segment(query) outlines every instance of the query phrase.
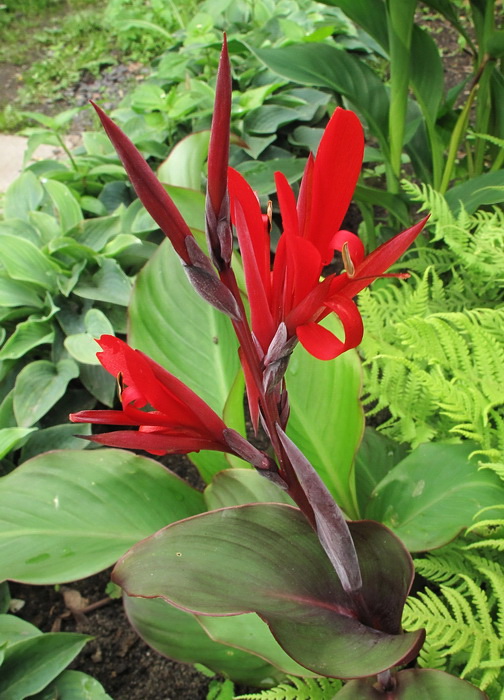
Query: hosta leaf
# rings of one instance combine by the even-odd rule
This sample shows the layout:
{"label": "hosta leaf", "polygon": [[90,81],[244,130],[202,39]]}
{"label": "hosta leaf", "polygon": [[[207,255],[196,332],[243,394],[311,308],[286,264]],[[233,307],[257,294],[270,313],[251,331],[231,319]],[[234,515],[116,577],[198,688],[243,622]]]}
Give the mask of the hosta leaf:
{"label": "hosta leaf", "polygon": [[19,426],[28,427],[35,423],[50,410],[55,403],[64,395],[68,383],[79,375],[78,365],[72,360],[64,359],[56,363],[45,360],[39,360],[26,365],[17,376],[13,396],[13,409]]}
{"label": "hosta leaf", "polygon": [[15,180],[7,189],[3,205],[5,219],[16,218],[27,220],[30,211],[37,209],[43,198],[44,194],[44,190],[38,178],[31,171],[26,171]]}
{"label": "hosta leaf", "polygon": [[221,642],[213,641],[198,623],[194,615],[178,609],[159,599],[150,600],[125,596],[124,601],[125,609],[131,624],[144,641],[163,655],[181,662],[203,664],[217,673],[225,674],[237,682],[259,685],[270,684],[281,677],[277,670],[262,659]]}
{"label": "hosta leaf", "polygon": [[36,429],[32,428],[9,427],[7,428],[0,429],[0,459],[1,459],[12,450],[19,447],[26,437],[28,435]]}
{"label": "hosta leaf", "polygon": [[65,233],[81,222],[84,218],[79,204],[68,187],[62,183],[55,180],[48,179],[45,183],[44,186],[50,198],[55,211],[56,215],[60,222],[62,233]]}
{"label": "hosta leaf", "polygon": [[79,634],[59,632],[38,635],[16,643],[7,647],[0,675],[0,697],[10,700],[22,700],[44,689],[77,655],[91,637]]}
{"label": "hosta leaf", "polygon": [[2,264],[13,279],[32,283],[49,290],[55,289],[58,267],[37,248],[31,241],[8,234],[1,234],[0,239],[0,256]]}
{"label": "hosta leaf", "polygon": [[78,451],[64,450],[37,456],[0,480],[0,579],[10,579],[39,584],[69,581],[89,576],[111,565],[132,545],[170,522],[201,512],[204,508],[202,495],[156,462],[119,450]]}
{"label": "hosta leaf", "polygon": [[31,700],[113,700],[105,691],[102,685],[94,678],[83,672],[70,670],[65,670],[43,691],[35,696],[31,696]]}
{"label": "hosta leaf", "polygon": [[2,614],[0,617],[0,645],[4,644],[11,645],[20,641],[34,637],[42,634],[42,632],[36,627],[30,623],[12,614]]}
{"label": "hosta leaf", "polygon": [[352,600],[343,591],[339,581],[315,534],[299,510],[288,505],[274,504],[257,504],[220,509],[175,523],[135,546],[120,560],[114,571],[114,578],[130,596],[161,597],[186,610],[208,615],[230,615],[255,611],[266,621],[278,642],[291,657],[314,672],[336,677],[355,677],[372,674],[413,657],[424,639],[422,631],[405,634],[399,632],[403,604],[411,583],[413,571],[411,561],[401,544],[389,531],[372,522],[351,523],[350,527],[359,557],[364,584],[362,593],[367,605],[367,614],[382,631],[367,626],[356,619]]}

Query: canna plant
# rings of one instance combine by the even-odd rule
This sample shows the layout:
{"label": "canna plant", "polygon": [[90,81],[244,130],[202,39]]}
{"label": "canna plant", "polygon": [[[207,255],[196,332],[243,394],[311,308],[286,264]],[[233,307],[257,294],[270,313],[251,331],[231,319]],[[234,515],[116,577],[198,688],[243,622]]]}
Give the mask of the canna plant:
{"label": "canna plant", "polygon": [[[225,42],[219,69],[209,151],[206,208],[207,253],[133,144],[97,105],[96,110],[142,202],[171,243],[195,292],[229,320],[237,339],[253,431],[263,429],[269,446],[261,450],[167,369],[115,336],[101,335],[99,362],[117,380],[121,409],[87,410],[72,414],[71,421],[119,428],[85,437],[92,442],[111,447],[143,450],[154,456],[200,452],[225,453],[232,463],[241,458],[255,469],[221,471],[215,479],[203,496],[158,465],[120,450],[81,452],[78,470],[71,470],[68,451],[40,456],[4,478],[0,496],[2,518],[0,576],[39,583],[62,581],[87,575],[119,559],[112,576],[125,592],[124,606],[135,629],[156,648],[183,661],[196,660],[246,682],[279,680],[285,674],[345,679],[341,697],[445,698],[456,693],[464,700],[485,696],[465,682],[439,671],[395,670],[415,659],[424,641],[424,630],[402,631],[400,618],[414,575],[412,560],[402,542],[385,525],[369,520],[347,522],[351,504],[341,509],[312,465],[287,433],[290,410],[286,371],[295,345],[300,344],[317,360],[333,360],[358,345],[363,334],[362,319],[353,297],[388,270],[418,236],[426,220],[407,229],[366,256],[360,240],[350,232],[339,230],[359,175],[363,149],[363,132],[355,114],[339,108],[331,117],[316,156],[308,159],[297,200],[284,176],[276,175],[283,228],[272,269],[270,265],[270,215],[262,212],[254,192],[237,172],[228,169],[231,75]],[[11,505],[14,492],[37,498],[37,525],[51,523],[51,543],[45,527],[25,542]],[[341,252],[346,271],[320,278],[336,249]],[[247,303],[244,299],[233,248],[233,226],[240,246]],[[223,661],[208,638],[227,645]],[[332,316],[340,320],[341,332],[333,332]]]}
{"label": "canna plant", "polygon": [[[254,612],[267,624],[281,648],[300,666],[317,675],[347,679],[377,676],[374,682],[350,681],[341,692],[350,697],[353,682],[361,696],[406,698],[417,692],[440,698],[451,690],[465,697],[483,697],[479,690],[437,671],[391,673],[393,668],[414,660],[424,640],[424,630],[402,633],[400,620],[414,572],[407,549],[385,526],[371,521],[349,522],[306,457],[286,434],[289,405],[285,374],[291,352],[299,341],[316,359],[329,360],[358,345],[364,333],[360,313],[352,298],[385,272],[419,235],[425,220],[401,233],[367,256],[357,236],[340,228],[358,178],[364,146],[362,129],[355,113],[337,108],[326,129],[316,157],[308,158],[297,201],[284,176],[276,175],[283,229],[272,270],[270,266],[269,215],[263,215],[257,197],[240,174],[227,168],[232,81],[225,42],[220,63],[209,151],[206,214],[208,257],[137,149],[98,106],[94,106],[142,202],[170,240],[194,289],[201,297],[230,318],[239,344],[239,353],[254,431],[262,425],[271,446],[263,451],[227,425],[203,400],[156,362],[117,338],[102,335],[98,360],[118,381],[122,409],[82,411],[71,416],[71,421],[139,428],[101,433],[87,438],[102,445],[141,449],[155,455],[212,449],[243,458],[279,490],[279,502],[241,504],[222,508],[174,522],[131,548],[114,568],[113,578],[131,598],[161,599],[175,607],[203,617],[232,616]],[[250,312],[246,310],[233,269],[233,224],[239,241]],[[346,271],[321,278],[322,269],[333,259],[334,249],[341,251]],[[332,313],[340,319],[343,339],[319,323]],[[295,505],[285,503],[283,491]]]}

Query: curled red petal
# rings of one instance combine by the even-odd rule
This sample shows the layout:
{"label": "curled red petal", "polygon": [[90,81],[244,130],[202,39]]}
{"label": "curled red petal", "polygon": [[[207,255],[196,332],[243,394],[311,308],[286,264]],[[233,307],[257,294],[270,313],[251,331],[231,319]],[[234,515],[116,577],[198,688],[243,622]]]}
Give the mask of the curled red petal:
{"label": "curled red petal", "polygon": [[141,154],[131,141],[117,125],[108,117],[104,111],[93,102],[91,102],[100,119],[105,130],[120,158],[125,168],[129,178],[139,198],[147,210],[171,242],[178,255],[189,265],[190,261],[184,242],[186,237],[193,235],[174,203]]}
{"label": "curled red petal", "polygon": [[358,236],[351,232],[346,230],[339,230],[334,236],[331,242],[331,245],[335,250],[342,251],[345,244],[347,244],[351,261],[355,267],[361,264],[365,256],[365,251],[363,243]]}
{"label": "curled red petal", "polygon": [[357,346],[361,342],[363,334],[363,322],[358,308],[352,300],[344,297],[340,297],[324,303],[327,307],[337,314],[341,321],[345,336],[344,342],[340,340],[337,336],[326,328],[314,322],[303,325],[296,328],[296,333],[301,343],[305,349],[318,359],[325,360],[333,359],[344,352]]}

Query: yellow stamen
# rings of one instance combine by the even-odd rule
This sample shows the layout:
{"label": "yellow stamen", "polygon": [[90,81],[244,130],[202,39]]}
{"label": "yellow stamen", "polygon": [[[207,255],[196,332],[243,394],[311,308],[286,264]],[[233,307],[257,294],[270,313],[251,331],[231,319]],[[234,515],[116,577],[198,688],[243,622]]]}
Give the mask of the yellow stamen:
{"label": "yellow stamen", "polygon": [[348,242],[344,242],[342,248],[342,257],[345,269],[349,278],[353,278],[355,275],[355,266],[351,258],[349,250]]}

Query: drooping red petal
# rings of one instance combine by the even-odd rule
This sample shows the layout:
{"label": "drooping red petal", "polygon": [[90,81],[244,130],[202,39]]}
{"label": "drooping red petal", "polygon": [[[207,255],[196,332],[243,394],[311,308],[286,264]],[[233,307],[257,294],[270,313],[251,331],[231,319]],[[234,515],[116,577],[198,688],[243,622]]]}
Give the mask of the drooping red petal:
{"label": "drooping red petal", "polygon": [[138,196],[147,210],[171,242],[177,253],[187,264],[191,264],[184,241],[187,236],[193,235],[174,203],[141,154],[131,141],[113,121],[108,117],[104,111],[93,102],[91,102],[101,121],[104,128],[119,156],[125,168],[129,178]]}
{"label": "drooping red petal", "polygon": [[345,337],[344,346],[345,350],[357,347],[362,340],[364,329],[362,317],[357,306],[351,299],[342,296],[333,298],[324,304],[335,313],[339,318],[343,326]]}
{"label": "drooping red petal", "polygon": [[90,436],[81,436],[85,439],[111,447],[143,450],[155,455],[172,454],[184,454],[205,450],[230,451],[223,439],[222,443],[196,437],[175,436],[129,430],[127,431],[117,431]]}
{"label": "drooping red petal", "polygon": [[391,265],[395,263],[403,254],[419,234],[425,225],[429,217],[427,216],[418,223],[382,244],[363,260],[361,264],[357,266],[354,277],[348,280],[341,292],[343,294],[348,297],[353,297],[372,282],[377,277],[385,273]]}
{"label": "drooping red petal", "polygon": [[[144,400],[142,404],[135,402],[136,406],[148,404],[161,413],[170,416],[171,425],[191,425],[216,435],[226,427],[221,419],[201,398],[181,381],[143,353],[130,347],[127,343],[113,336],[104,335],[97,341],[103,351],[96,356],[107,371],[114,376],[121,374],[124,383],[128,388],[124,393],[127,404],[135,396],[143,396]],[[135,390],[132,396],[130,389]]]}
{"label": "drooping red petal", "polygon": [[333,250],[330,244],[334,235],[339,229],[350,204],[361,169],[364,149],[364,137],[362,127],[356,114],[351,111],[337,108],[326,127],[318,149],[314,164],[312,200],[308,229],[304,235],[317,246],[326,265],[332,260]]}
{"label": "drooping red petal", "polygon": [[299,235],[299,229],[298,218],[295,195],[284,174],[280,172],[275,172],[275,179],[276,187],[282,220],[283,232],[293,235]]}

